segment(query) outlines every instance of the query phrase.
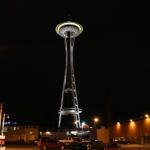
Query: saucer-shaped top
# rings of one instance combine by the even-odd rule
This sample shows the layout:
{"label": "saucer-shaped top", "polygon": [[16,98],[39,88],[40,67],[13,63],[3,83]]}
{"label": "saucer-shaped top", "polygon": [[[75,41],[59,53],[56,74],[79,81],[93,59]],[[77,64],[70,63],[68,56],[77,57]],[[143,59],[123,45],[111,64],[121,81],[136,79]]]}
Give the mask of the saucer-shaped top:
{"label": "saucer-shaped top", "polygon": [[79,24],[75,22],[67,21],[68,22],[64,22],[57,25],[55,29],[57,34],[58,34],[63,37],[66,38],[68,37],[68,31],[70,34],[70,38],[76,37],[83,32],[83,27]]}

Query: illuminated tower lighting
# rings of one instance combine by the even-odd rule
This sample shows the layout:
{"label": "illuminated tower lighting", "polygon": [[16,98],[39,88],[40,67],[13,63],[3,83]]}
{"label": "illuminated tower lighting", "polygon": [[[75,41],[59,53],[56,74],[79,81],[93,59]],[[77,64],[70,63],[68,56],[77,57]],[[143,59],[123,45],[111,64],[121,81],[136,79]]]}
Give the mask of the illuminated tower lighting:
{"label": "illuminated tower lighting", "polygon": [[73,53],[75,38],[76,37],[82,33],[83,29],[83,27],[79,24],[74,22],[68,21],[69,22],[64,22],[57,25],[55,29],[57,34],[64,38],[65,49],[66,55],[65,69],[63,87],[62,92],[61,103],[59,113],[59,119],[58,126],[60,129],[62,117],[64,115],[73,115],[74,123],[75,121],[76,128],[80,128],[80,113],[83,111],[79,108],[78,103],[77,92],[76,87],[75,76],[73,64]]}

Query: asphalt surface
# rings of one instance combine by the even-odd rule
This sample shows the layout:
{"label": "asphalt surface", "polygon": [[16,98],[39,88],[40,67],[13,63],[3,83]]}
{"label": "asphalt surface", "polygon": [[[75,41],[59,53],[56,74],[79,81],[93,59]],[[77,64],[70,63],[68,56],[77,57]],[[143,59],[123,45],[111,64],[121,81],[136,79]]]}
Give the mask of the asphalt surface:
{"label": "asphalt surface", "polygon": [[[150,145],[141,145],[135,144],[131,144],[129,145],[121,145],[121,150],[150,150]],[[7,146],[4,148],[0,148],[0,150],[38,150],[36,146],[26,145],[19,146],[21,145],[17,146],[19,145],[15,146],[17,145],[9,146],[11,145]]]}
{"label": "asphalt surface", "polygon": [[7,144],[5,148],[0,148],[0,150],[38,150],[37,147],[38,146],[28,145],[8,145],[7,147]]}
{"label": "asphalt surface", "polygon": [[134,144],[131,144],[127,145],[121,145],[121,150],[150,150],[150,144],[148,145],[142,145]]}

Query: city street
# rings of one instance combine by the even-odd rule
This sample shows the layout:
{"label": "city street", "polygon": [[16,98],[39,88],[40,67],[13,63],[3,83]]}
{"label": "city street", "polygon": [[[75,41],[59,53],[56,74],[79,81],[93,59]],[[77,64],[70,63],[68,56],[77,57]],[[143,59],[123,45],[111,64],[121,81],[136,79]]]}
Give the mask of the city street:
{"label": "city street", "polygon": [[150,145],[142,145],[134,144],[130,144],[128,145],[122,145],[121,148],[122,146],[121,150],[150,150]]}
{"label": "city street", "polygon": [[[130,145],[123,145],[121,146],[121,150],[150,150],[150,145],[142,145],[132,144]],[[38,150],[36,146],[9,146],[5,148],[0,148],[0,150]]]}
{"label": "city street", "polygon": [[27,146],[29,145],[25,146],[18,145],[20,146],[16,145],[18,146],[12,145],[14,146],[7,146],[4,148],[0,148],[0,150],[37,150],[37,147],[35,146],[29,146],[31,145]]}

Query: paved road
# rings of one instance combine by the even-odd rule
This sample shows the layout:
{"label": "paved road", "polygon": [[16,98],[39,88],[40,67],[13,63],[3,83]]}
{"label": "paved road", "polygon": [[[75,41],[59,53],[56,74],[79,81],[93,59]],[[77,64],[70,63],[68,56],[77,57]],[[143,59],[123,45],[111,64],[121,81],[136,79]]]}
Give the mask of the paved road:
{"label": "paved road", "polygon": [[[121,150],[150,150],[150,145],[140,145],[133,144],[129,145],[122,145],[121,148],[122,146]],[[36,146],[6,146],[6,148],[0,148],[0,150],[38,150]]]}
{"label": "paved road", "polygon": [[150,145],[141,145],[135,144],[131,144],[129,145],[124,145],[120,146],[122,147],[122,150],[150,150]]}
{"label": "paved road", "polygon": [[12,145],[14,146],[7,146],[4,148],[0,148],[0,150],[38,150],[36,146],[16,146]]}

